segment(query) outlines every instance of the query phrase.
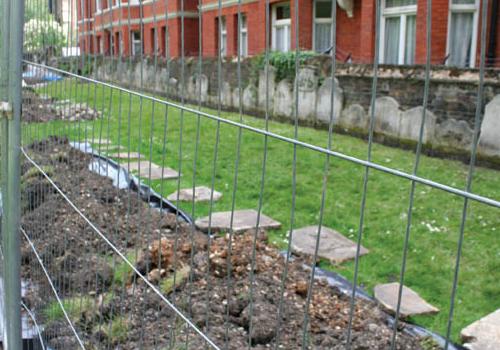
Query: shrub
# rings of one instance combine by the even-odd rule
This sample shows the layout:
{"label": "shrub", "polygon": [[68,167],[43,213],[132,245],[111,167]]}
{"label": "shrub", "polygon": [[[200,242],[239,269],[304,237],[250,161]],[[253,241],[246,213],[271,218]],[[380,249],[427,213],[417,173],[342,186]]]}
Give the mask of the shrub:
{"label": "shrub", "polygon": [[[276,80],[279,81],[285,79],[293,80],[295,76],[295,70],[296,58],[297,54],[295,51],[285,52],[273,51],[269,53],[269,65],[274,67],[276,70]],[[258,74],[259,71],[263,70],[266,64],[266,59],[265,54],[257,55],[253,60],[253,67],[254,73]],[[317,54],[315,52],[307,51],[300,51],[298,54],[298,60],[299,66],[305,62],[310,58],[315,56]]]}

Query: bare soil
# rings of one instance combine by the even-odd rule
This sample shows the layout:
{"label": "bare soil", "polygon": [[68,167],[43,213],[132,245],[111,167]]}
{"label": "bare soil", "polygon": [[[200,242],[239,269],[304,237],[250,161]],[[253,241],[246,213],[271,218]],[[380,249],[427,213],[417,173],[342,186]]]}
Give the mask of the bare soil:
{"label": "bare soil", "polygon": [[[280,289],[286,261],[277,249],[267,244],[266,232],[249,232],[235,236],[223,235],[210,238],[177,220],[175,216],[152,209],[134,192],[114,188],[111,180],[88,171],[91,157],[70,147],[66,139],[53,138],[30,145],[28,152],[83,214],[121,251],[133,260],[137,269],[221,348],[236,349],[262,349],[273,348],[278,340],[279,349],[296,349],[304,347],[310,349],[345,349],[351,299],[322,280],[315,280],[310,291],[310,271],[299,257],[288,264],[285,289]],[[144,281],[128,269],[110,247],[63,198],[46,179],[33,169],[32,164],[25,160],[23,167],[23,227],[32,241],[62,298],[71,301],[80,300],[80,305],[68,313],[80,337],[89,349],[205,349],[205,344]],[[78,344],[63,316],[55,317],[47,311],[47,306],[54,298],[29,244],[23,239],[22,276],[31,284],[24,301],[34,309],[44,328],[44,335],[53,348],[76,349]],[[390,347],[392,330],[387,324],[387,315],[372,301],[356,300],[352,332],[352,349],[386,349]],[[422,340],[405,334],[402,322],[395,349],[423,349]],[[306,313],[308,297],[311,305]]]}

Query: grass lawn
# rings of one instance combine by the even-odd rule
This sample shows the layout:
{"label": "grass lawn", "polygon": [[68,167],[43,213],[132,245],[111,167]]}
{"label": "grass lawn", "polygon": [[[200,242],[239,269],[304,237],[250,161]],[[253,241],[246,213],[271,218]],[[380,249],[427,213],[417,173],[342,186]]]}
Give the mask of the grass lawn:
{"label": "grass lawn", "polygon": [[[42,135],[53,133],[68,133],[72,139],[95,138],[102,132],[102,137],[141,153],[158,164],[162,163],[165,120],[167,120],[165,165],[181,172],[180,188],[192,186],[198,119],[196,115],[155,104],[148,100],[93,85],[77,84],[73,79],[43,87],[39,92],[62,99],[71,99],[86,102],[104,112],[102,118],[96,121],[75,123],[59,122],[31,125]],[[414,318],[415,322],[442,334],[446,331],[463,199],[423,185],[417,185],[416,189],[405,283],[441,310],[438,315]],[[500,307],[500,210],[470,201],[467,221],[452,334],[456,342],[463,327]],[[398,281],[409,202],[410,182],[375,170],[370,170],[362,244],[371,252],[360,259],[359,282],[371,293],[375,284]],[[324,224],[355,240],[359,223],[364,167],[332,157],[328,178]],[[282,222],[282,229],[270,233],[270,240],[281,247],[286,246],[286,233],[290,228],[292,193],[293,145],[269,137],[262,212]],[[297,146],[295,228],[318,223],[322,190],[325,155]],[[258,208],[264,149],[264,136],[243,130],[235,205],[236,209]],[[221,123],[215,172],[215,189],[223,193],[223,198],[214,204],[213,211],[231,210],[239,128]],[[217,122],[202,117],[199,122],[199,142],[196,163],[196,184],[210,187],[214,166]],[[462,189],[465,185],[468,167],[460,162],[423,156],[418,172],[420,176]],[[413,152],[374,144],[372,157],[375,162],[411,173],[415,157]],[[500,200],[500,184],[499,171],[477,167],[474,178],[473,192]],[[366,159],[368,143],[360,139],[334,133],[333,150]],[[299,140],[325,147],[328,139],[328,131],[299,127],[298,134]],[[180,207],[197,217],[208,215],[209,204],[182,203]],[[295,134],[293,125],[270,121],[269,130],[291,138]],[[350,262],[335,266],[321,261],[322,266],[352,278],[355,263]],[[176,190],[177,180],[151,182],[154,189],[167,195]],[[243,122],[254,127],[264,127],[263,119],[243,116]],[[239,114],[222,112],[225,118],[239,121]],[[30,135],[30,129],[25,127],[25,135]]]}

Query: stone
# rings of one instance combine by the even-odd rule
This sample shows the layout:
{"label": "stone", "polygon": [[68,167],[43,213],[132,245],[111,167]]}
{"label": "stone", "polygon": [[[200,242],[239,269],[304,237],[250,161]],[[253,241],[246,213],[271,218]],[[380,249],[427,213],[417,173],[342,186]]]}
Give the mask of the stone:
{"label": "stone", "polygon": [[[136,161],[134,162],[130,162],[130,164],[122,164],[122,167],[127,170],[134,172],[144,179],[158,180],[159,179],[166,180],[179,178],[179,173],[172,169],[167,167],[163,168],[155,164],[148,161]],[[149,172],[151,167],[151,173]]]}
{"label": "stone", "polygon": [[297,96],[298,100],[298,118],[304,120],[313,120],[315,114],[316,102],[317,95],[316,92],[316,88],[318,84],[318,79],[315,73],[315,68],[310,66],[306,66],[299,69],[297,77],[297,82],[298,92]]}
{"label": "stone", "polygon": [[[384,96],[376,99],[375,104],[375,109],[374,114],[375,120],[374,131],[380,133],[395,137],[398,137],[400,128],[401,120],[401,112],[399,108],[399,103],[393,98],[389,96]],[[371,109],[368,114],[371,115]]]}
{"label": "stone", "polygon": [[226,106],[228,107],[232,105],[232,94],[231,87],[229,83],[230,82],[224,81],[226,82],[222,82],[221,89],[221,102],[222,106]]}
{"label": "stone", "polygon": [[[419,141],[420,129],[422,121],[423,111],[423,106],[419,106],[408,110],[401,113],[401,120],[399,136],[402,139],[410,140],[418,142]],[[422,142],[425,143],[431,142],[434,138],[434,133],[436,126],[436,116],[430,111],[426,109],[426,113],[424,125],[424,130],[422,138]]]}
{"label": "stone", "polygon": [[259,107],[264,111],[266,107],[266,103],[268,103],[269,108],[271,111],[274,101],[275,88],[276,84],[275,82],[276,78],[276,68],[272,66],[269,66],[268,74],[266,74],[266,70],[265,68],[259,72],[258,91],[258,97]]}
{"label": "stone", "polygon": [[330,124],[332,104],[331,102],[332,86],[333,85],[335,89],[334,94],[334,123],[336,124],[340,118],[341,112],[343,108],[343,91],[340,87],[337,79],[334,80],[335,84],[332,84],[332,78],[330,77],[325,79],[323,83],[318,90],[317,95],[316,115],[317,119],[327,124]]}
{"label": "stone", "polygon": [[207,98],[208,92],[208,79],[206,75],[202,74],[195,74],[188,79],[187,87],[187,91],[190,98],[195,101],[199,100],[201,93],[201,101],[205,103]]}
{"label": "stone", "polygon": [[96,145],[112,145],[112,141],[108,139],[104,138],[98,139],[100,138],[92,138],[94,139],[90,139],[84,140],[88,143]]}
{"label": "stone", "polygon": [[[185,188],[171,194],[166,198],[170,201],[176,201],[177,199],[180,201],[193,201],[193,188]],[[194,201],[197,202],[206,201],[210,201],[211,197],[211,189],[205,186],[199,186],[195,187],[194,196]],[[215,191],[213,193],[213,201],[217,201],[222,197],[222,193]]]}
{"label": "stone", "polygon": [[[257,211],[251,209],[249,210],[238,210],[234,211],[233,226],[233,232],[240,233],[256,227],[257,219]],[[211,226],[211,232],[226,231],[230,230],[231,211],[227,211],[225,212],[220,212],[212,213]],[[277,229],[281,227],[282,224],[261,213],[259,225],[259,228],[266,229]],[[209,217],[207,216],[196,220],[195,225],[204,232],[208,231]]]}
{"label": "stone", "polygon": [[449,147],[464,150],[470,151],[473,135],[473,130],[469,126],[466,121],[462,120],[458,121],[452,118],[445,120],[442,124],[437,125],[436,130],[436,143]]}
{"label": "stone", "polygon": [[500,308],[492,313],[471,324],[463,329],[460,334],[465,348],[472,350],[495,350],[500,349]]}
{"label": "stone", "polygon": [[342,110],[338,124],[343,127],[349,129],[356,129],[368,132],[369,130],[369,116],[361,105],[357,104],[353,104]]}
{"label": "stone", "polygon": [[243,106],[246,111],[252,111],[256,110],[257,102],[257,90],[255,86],[250,84],[243,91],[242,100],[243,98]]}
{"label": "stone", "polygon": [[[439,312],[439,309],[430,304],[422,298],[413,290],[403,285],[402,296],[400,308],[400,318],[405,319],[411,316],[431,314]],[[397,306],[399,286],[400,284],[396,282],[392,283],[375,285],[374,292],[375,299],[390,313],[395,314]]]}
{"label": "stone", "polygon": [[500,95],[496,95],[487,105],[486,104],[484,117],[482,122],[481,127],[479,142],[479,151],[485,155],[494,156],[500,156]]}
{"label": "stone", "polygon": [[[318,252],[318,256],[334,263],[340,263],[355,258],[356,254],[357,244],[336,231],[328,227],[322,226],[320,236],[320,243]],[[293,230],[293,234],[291,236],[291,244],[292,252],[299,254],[314,256],[318,230],[318,225],[313,225]],[[360,256],[368,253],[369,251],[365,248],[361,246],[360,249]]]}
{"label": "stone", "polygon": [[120,159],[138,159],[143,158],[145,157],[141,154],[137,152],[120,152],[116,153],[113,153],[109,154],[110,157]]}
{"label": "stone", "polygon": [[283,80],[278,83],[274,97],[274,107],[273,114],[277,116],[283,116],[291,118],[293,113],[293,99],[292,86],[288,80]]}

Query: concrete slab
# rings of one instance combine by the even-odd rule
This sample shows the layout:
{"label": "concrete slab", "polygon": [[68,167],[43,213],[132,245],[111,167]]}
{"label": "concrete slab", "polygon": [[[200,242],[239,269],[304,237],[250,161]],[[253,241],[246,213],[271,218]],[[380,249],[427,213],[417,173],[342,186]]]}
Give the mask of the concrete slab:
{"label": "concrete slab", "polygon": [[[234,211],[233,227],[233,231],[237,233],[241,233],[245,231],[256,227],[257,219],[257,211],[251,209],[249,210],[240,210]],[[212,214],[211,229],[213,232],[222,231],[228,231],[230,228],[231,211],[225,212],[217,212]],[[277,229],[281,227],[282,224],[261,213],[259,227],[263,229]],[[209,216],[196,220],[196,226],[203,231],[208,231]]]}
{"label": "concrete slab", "polygon": [[145,158],[145,156],[137,152],[119,152],[117,153],[110,153],[109,156],[113,158],[122,159],[136,159]]}
{"label": "concrete slab", "polygon": [[113,142],[111,140],[104,138],[99,139],[98,137],[96,138],[90,138],[86,140],[83,140],[91,144],[96,145],[112,145]]}
{"label": "concrete slab", "polygon": [[[410,316],[429,314],[433,314],[439,312],[439,309],[430,304],[422,298],[413,290],[403,285],[400,313],[400,318],[404,319]],[[395,314],[397,308],[397,304],[399,287],[399,283],[396,282],[392,283],[375,285],[374,292],[375,299],[390,313]]]}
{"label": "concrete slab", "polygon": [[[130,163],[130,169],[128,164],[121,164],[123,168],[131,171],[135,173],[143,179],[147,179],[151,178],[153,180],[164,179],[162,180],[175,179],[179,177],[178,172],[172,169],[167,167],[163,168],[155,164],[148,161],[135,161]],[[149,172],[151,167],[151,173]]]}
{"label": "concrete slab", "polygon": [[[340,263],[344,261],[354,259],[356,255],[357,244],[336,231],[328,227],[322,226],[320,236],[320,243],[318,252],[318,256],[322,258],[327,259],[334,263]],[[314,256],[318,230],[318,226],[314,225],[294,230],[292,236],[291,247],[293,252],[299,254],[304,254]],[[360,256],[368,253],[369,251],[361,245],[360,250]]]}
{"label": "concrete slab", "polygon": [[[185,189],[181,189],[180,191],[176,191],[168,196],[167,199],[170,201],[176,201],[178,197],[179,201],[193,201],[193,188],[187,188]],[[195,187],[194,196],[194,202],[210,201],[212,192],[211,189],[205,186],[199,186]],[[217,201],[222,197],[222,193],[218,192],[214,190],[213,193],[213,201]]]}
{"label": "concrete slab", "polygon": [[500,349],[500,308],[494,312],[469,325],[461,331],[461,338],[464,343],[464,347],[473,350],[495,350]]}

